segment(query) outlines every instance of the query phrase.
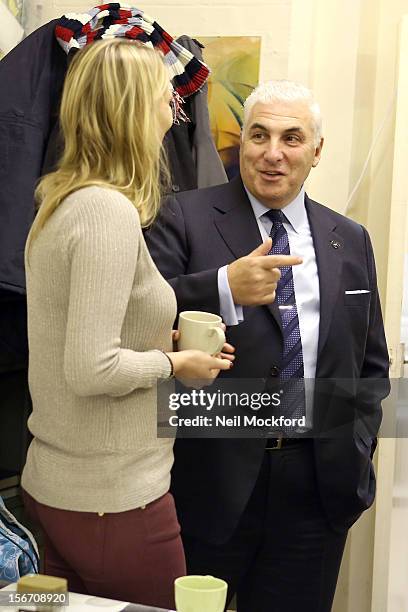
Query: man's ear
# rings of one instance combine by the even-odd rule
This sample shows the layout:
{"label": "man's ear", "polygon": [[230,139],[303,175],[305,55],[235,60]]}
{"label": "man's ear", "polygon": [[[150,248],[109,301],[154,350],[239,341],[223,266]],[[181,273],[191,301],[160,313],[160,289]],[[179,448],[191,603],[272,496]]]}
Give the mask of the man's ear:
{"label": "man's ear", "polygon": [[321,138],[320,141],[319,145],[315,148],[315,152],[314,159],[312,165],[312,167],[316,167],[318,164],[320,160],[321,156],[321,154],[324,142],[324,138]]}

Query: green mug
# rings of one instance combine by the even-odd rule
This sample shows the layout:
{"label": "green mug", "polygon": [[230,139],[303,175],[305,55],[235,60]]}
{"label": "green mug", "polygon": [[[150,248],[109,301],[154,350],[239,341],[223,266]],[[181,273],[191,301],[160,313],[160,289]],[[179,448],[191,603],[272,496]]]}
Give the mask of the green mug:
{"label": "green mug", "polygon": [[175,599],[177,612],[224,612],[227,594],[227,584],[224,580],[211,576],[191,575],[177,578],[175,581]]}

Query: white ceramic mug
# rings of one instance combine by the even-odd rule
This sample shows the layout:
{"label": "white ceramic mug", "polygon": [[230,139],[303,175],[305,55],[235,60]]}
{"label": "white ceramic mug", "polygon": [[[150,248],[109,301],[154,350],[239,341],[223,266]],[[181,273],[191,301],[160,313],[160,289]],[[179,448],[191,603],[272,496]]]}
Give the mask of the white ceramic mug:
{"label": "white ceramic mug", "polygon": [[223,321],[220,316],[211,313],[198,311],[182,311],[179,316],[179,323],[178,328],[180,332],[180,338],[178,342],[178,346],[179,350],[193,349],[200,350],[212,355],[220,352],[225,342],[225,335],[221,326]]}
{"label": "white ceramic mug", "polygon": [[227,594],[227,584],[224,580],[210,576],[191,575],[178,578],[175,581],[175,599],[177,612],[223,612],[225,607]]}

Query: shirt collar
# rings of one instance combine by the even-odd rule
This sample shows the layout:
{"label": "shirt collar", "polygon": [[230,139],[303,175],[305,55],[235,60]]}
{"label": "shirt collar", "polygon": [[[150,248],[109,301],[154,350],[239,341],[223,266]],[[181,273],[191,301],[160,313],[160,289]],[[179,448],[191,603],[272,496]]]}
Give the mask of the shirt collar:
{"label": "shirt collar", "polygon": [[[288,221],[296,232],[299,233],[301,229],[305,224],[308,225],[307,215],[304,200],[305,190],[303,185],[298,195],[288,204],[281,210],[285,215]],[[269,209],[255,198],[249,191],[245,185],[243,185],[247,194],[255,216],[258,221]]]}

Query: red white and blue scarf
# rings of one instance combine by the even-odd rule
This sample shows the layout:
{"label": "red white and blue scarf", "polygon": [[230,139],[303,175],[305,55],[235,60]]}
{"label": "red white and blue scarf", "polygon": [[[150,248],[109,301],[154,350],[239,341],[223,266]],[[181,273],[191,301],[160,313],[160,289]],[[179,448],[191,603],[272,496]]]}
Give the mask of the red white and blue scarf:
{"label": "red white and blue scarf", "polygon": [[119,3],[108,3],[93,8],[85,13],[68,13],[61,17],[55,29],[55,33],[58,41],[67,54],[74,48],[80,49],[97,40],[110,38],[121,37],[137,40],[147,45],[162,51],[165,63],[168,67],[172,84],[176,93],[183,98],[192,95],[202,87],[208,78],[210,71],[208,67],[191,53],[177,42],[155,21],[142,10]]}

